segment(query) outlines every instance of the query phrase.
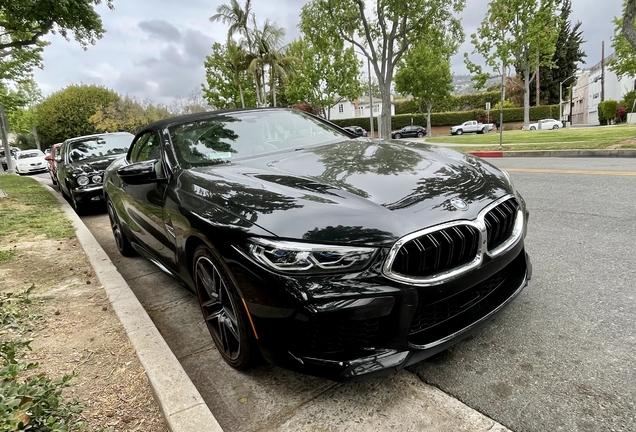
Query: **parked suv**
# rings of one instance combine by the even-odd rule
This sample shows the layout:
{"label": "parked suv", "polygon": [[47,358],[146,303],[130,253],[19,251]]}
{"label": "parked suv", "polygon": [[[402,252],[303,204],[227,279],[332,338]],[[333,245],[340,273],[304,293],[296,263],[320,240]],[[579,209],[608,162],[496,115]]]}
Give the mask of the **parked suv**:
{"label": "parked suv", "polygon": [[415,125],[413,126],[407,126],[397,131],[391,133],[391,138],[395,139],[399,139],[405,137],[416,137],[423,138],[426,134],[426,130],[424,127]]}
{"label": "parked suv", "polygon": [[[8,170],[7,159],[5,155],[5,151],[3,146],[0,146],[0,162],[4,170]],[[20,151],[20,149],[16,147],[12,147],[10,148],[11,158],[15,158],[16,154]],[[15,167],[15,162],[14,165]]]}
{"label": "parked suv", "polygon": [[69,139],[65,141],[56,153],[55,160],[57,172],[57,179],[61,193],[69,200],[78,214],[87,203],[103,200],[103,172],[112,162],[126,154],[134,136],[126,132],[119,132],[86,136]]}

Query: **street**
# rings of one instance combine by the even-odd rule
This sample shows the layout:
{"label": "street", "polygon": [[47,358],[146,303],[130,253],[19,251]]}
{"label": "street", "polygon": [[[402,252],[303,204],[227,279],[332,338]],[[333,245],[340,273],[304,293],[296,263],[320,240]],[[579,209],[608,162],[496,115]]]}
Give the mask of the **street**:
{"label": "street", "polygon": [[[429,383],[515,431],[631,431],[636,430],[636,359],[636,335],[634,243],[636,236],[636,160],[630,159],[499,158],[488,161],[508,170],[531,210],[527,248],[535,265],[532,283],[498,318],[476,336],[394,377],[343,385],[266,366],[242,374],[225,366],[212,344],[194,297],[142,258],[124,258],[118,255],[105,213],[100,208],[82,219],[133,289],[225,431],[280,430],[387,430],[424,430],[426,425],[412,423],[419,410],[426,409],[426,399],[417,387]],[[436,430],[447,430],[441,425],[428,426]]]}

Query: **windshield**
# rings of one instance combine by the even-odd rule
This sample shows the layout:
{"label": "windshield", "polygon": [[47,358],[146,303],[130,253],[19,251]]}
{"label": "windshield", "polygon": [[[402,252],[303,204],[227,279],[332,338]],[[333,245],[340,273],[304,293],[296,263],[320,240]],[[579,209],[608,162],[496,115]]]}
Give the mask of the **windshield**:
{"label": "windshield", "polygon": [[132,134],[122,134],[120,135],[109,135],[87,138],[80,141],[74,141],[70,143],[68,152],[70,161],[75,162],[90,159],[99,158],[127,153],[129,147],[134,137]]}
{"label": "windshield", "polygon": [[171,127],[170,131],[172,142],[180,162],[192,165],[202,165],[222,163],[238,157],[267,153],[288,149],[296,149],[351,139],[347,135],[301,112],[291,111],[264,110],[253,112],[240,112],[216,116]]}
{"label": "windshield", "polygon": [[30,158],[43,157],[44,155],[45,154],[40,151],[36,151],[24,152],[25,151],[21,152],[17,155],[17,159],[25,159]]}

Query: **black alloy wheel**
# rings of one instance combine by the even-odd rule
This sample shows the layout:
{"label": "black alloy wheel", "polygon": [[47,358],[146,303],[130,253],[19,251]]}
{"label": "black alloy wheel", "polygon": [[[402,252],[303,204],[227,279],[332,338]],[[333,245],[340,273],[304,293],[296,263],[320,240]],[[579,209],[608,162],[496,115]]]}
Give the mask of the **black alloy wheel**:
{"label": "black alloy wheel", "polygon": [[219,353],[228,364],[234,368],[244,370],[254,365],[257,357],[252,330],[248,326],[246,314],[242,308],[242,303],[235,285],[226,268],[207,246],[199,246],[194,253],[194,278],[196,292],[205,322]]}
{"label": "black alloy wheel", "polygon": [[116,244],[117,248],[121,255],[127,257],[131,257],[137,255],[126,235],[122,230],[120,222],[118,217],[115,211],[114,206],[109,199],[107,202],[107,211],[111,227]]}

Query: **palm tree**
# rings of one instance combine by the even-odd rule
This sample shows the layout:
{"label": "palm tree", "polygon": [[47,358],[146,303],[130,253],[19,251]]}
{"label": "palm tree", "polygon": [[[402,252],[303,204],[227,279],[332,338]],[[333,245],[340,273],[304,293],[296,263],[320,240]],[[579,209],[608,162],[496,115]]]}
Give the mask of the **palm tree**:
{"label": "palm tree", "polygon": [[[230,0],[229,4],[221,4],[216,8],[217,13],[208,19],[212,22],[218,21],[229,25],[228,34],[228,51],[229,49],[230,41],[235,34],[239,34],[245,37],[248,50],[254,51],[254,40],[252,31],[249,27],[250,19],[254,24],[254,28],[256,28],[254,13],[251,10],[251,0],[245,0],[245,6],[242,8],[237,0]],[[259,82],[258,74],[255,72],[253,73],[256,90],[257,104],[261,105]]]}
{"label": "palm tree", "polygon": [[248,59],[248,55],[245,49],[244,44],[238,43],[233,40],[228,40],[227,47],[227,57],[229,61],[228,65],[233,72],[235,83],[239,90],[241,103],[241,107],[245,109],[245,103],[243,91],[241,84],[241,74],[248,70],[249,64]]}
{"label": "palm tree", "polygon": [[282,42],[285,35],[285,29],[280,27],[269,19],[265,21],[262,29],[255,28],[255,43],[257,50],[250,64],[249,69],[260,76],[260,86],[262,91],[261,100],[266,101],[265,88],[265,72],[269,72],[269,82],[274,106],[277,106],[276,93],[276,88],[277,76],[285,80],[293,65],[298,60],[294,57],[285,55],[281,48]]}

